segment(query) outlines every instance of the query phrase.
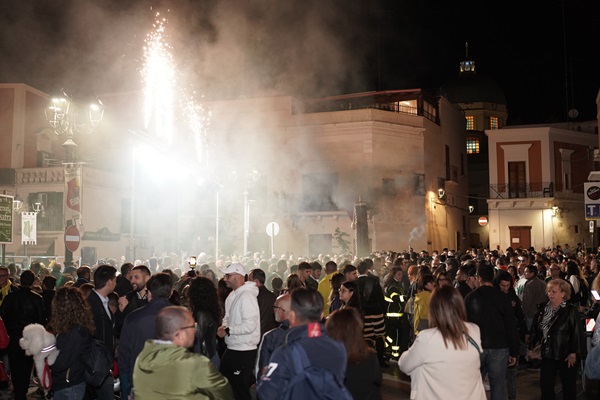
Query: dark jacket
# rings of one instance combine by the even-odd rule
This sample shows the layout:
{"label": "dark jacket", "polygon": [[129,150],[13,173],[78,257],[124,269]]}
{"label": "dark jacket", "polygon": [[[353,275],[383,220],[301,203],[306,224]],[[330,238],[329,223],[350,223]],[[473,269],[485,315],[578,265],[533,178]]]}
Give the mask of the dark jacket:
{"label": "dark jacket", "polygon": [[133,375],[133,370],[136,358],[143,349],[145,341],[151,339],[155,338],[156,317],[161,310],[166,307],[172,305],[167,298],[156,298],[147,305],[131,312],[125,319],[118,347],[118,364],[120,374],[126,374]]}
{"label": "dark jacket", "polygon": [[257,367],[258,368],[257,377],[260,378],[263,368],[269,364],[270,357],[276,349],[285,343],[286,334],[288,333],[289,325],[289,320],[284,320],[279,327],[273,329],[265,333],[261,341],[259,349]]}
{"label": "dark jacket", "polygon": [[43,290],[42,295],[44,306],[44,312],[45,310],[47,320],[50,321],[51,317],[51,304],[56,292],[55,290]]}
{"label": "dark jacket", "polygon": [[366,275],[364,276],[358,276],[357,283],[361,296],[362,308],[365,315],[376,315],[385,313],[387,306],[384,298],[383,291],[379,283],[378,278],[372,277]]}
{"label": "dark jacket", "polygon": [[519,341],[516,320],[512,306],[507,295],[495,287],[491,286],[481,286],[468,294],[465,299],[465,304],[467,313],[468,321],[478,325],[481,332],[481,340],[483,349],[497,349],[508,348],[510,356],[517,357],[519,352]]}
{"label": "dark jacket", "polygon": [[342,343],[336,341],[327,336],[323,325],[319,323],[314,323],[291,328],[286,336],[286,344],[280,347],[271,355],[270,362],[276,366],[266,375],[261,378],[257,385],[257,399],[281,399],[289,382],[293,378],[294,368],[293,354],[291,344],[298,344],[304,349],[312,366],[328,370],[336,377],[339,382],[343,382],[346,370],[347,356],[345,348]]}
{"label": "dark jacket", "polygon": [[96,329],[95,337],[103,342],[108,348],[112,355],[114,353],[114,325],[113,318],[108,315],[102,303],[100,296],[92,289],[87,299],[91,309]]}
{"label": "dark jacket", "polygon": [[199,311],[195,313],[194,318],[198,325],[198,328],[196,332],[196,337],[194,345],[194,353],[201,354],[213,361],[218,352],[216,347],[217,343],[216,334],[218,326],[218,322],[214,320],[213,316],[209,313],[204,311]]}
{"label": "dark jacket", "polygon": [[369,400],[380,400],[381,396],[382,374],[376,352],[372,351],[366,359],[358,363],[349,363],[347,366],[344,384],[352,395],[354,399]]}
{"label": "dark jacket", "polygon": [[464,299],[472,290],[470,286],[464,281],[459,281],[456,286],[457,290],[459,291],[463,298]]}
{"label": "dark jacket", "polygon": [[129,280],[122,275],[118,275],[116,280],[116,284],[115,291],[119,296],[123,296],[133,290],[133,288]]}
{"label": "dark jacket", "polygon": [[45,326],[47,322],[42,296],[34,292],[28,287],[22,287],[17,290],[8,294],[2,303],[0,310],[0,314],[3,318],[6,329],[11,339],[11,345],[15,343],[18,345],[18,341],[22,336],[23,330],[28,324],[37,323]]}
{"label": "dark jacket", "polygon": [[542,344],[542,358],[556,360],[565,360],[569,354],[574,353],[578,355],[585,354],[585,342],[582,324],[579,313],[575,306],[568,304],[556,312],[548,332],[548,336],[546,341],[543,340],[543,336],[540,325],[544,312],[545,307],[547,303],[538,304],[538,312],[534,317],[529,345],[529,349],[533,349],[541,340]]}
{"label": "dark jacket", "polygon": [[278,325],[275,319],[274,309],[273,306],[277,297],[271,292],[263,285],[260,286],[258,286],[259,292],[257,298],[260,314],[260,333],[261,337],[265,333],[277,327]]}
{"label": "dark jacket", "polygon": [[83,284],[90,283],[90,280],[87,279],[82,277],[79,277],[75,282],[73,285],[73,287],[80,288]]}
{"label": "dark jacket", "polygon": [[148,300],[147,295],[143,298],[138,297],[138,292],[131,290],[133,291],[128,292],[125,296],[128,301],[127,305],[123,311],[117,310],[114,316],[114,329],[115,335],[118,339],[120,337],[124,322],[129,313],[142,307],[148,304]]}
{"label": "dark jacket", "polygon": [[72,329],[68,332],[57,335],[56,340],[57,349],[60,350],[59,354],[55,362],[51,367],[52,377],[52,387],[54,391],[79,384],[84,381],[84,366],[81,357],[85,354],[90,351],[91,336],[86,328],[80,326]]}

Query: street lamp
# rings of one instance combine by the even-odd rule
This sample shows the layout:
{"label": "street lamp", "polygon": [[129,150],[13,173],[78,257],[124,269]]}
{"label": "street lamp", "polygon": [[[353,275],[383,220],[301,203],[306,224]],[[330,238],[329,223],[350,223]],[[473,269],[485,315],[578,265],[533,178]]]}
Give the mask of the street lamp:
{"label": "street lamp", "polygon": [[[65,150],[64,170],[64,179],[67,187],[66,200],[67,207],[72,210],[64,215],[67,227],[81,220],[81,171],[76,152],[77,144],[73,141],[74,134],[89,134],[99,125],[103,118],[104,108],[102,102],[97,98],[83,107],[77,107],[62,89],[61,94],[50,98],[45,110],[45,116],[51,128],[57,136],[65,135],[66,139],[62,146]],[[72,261],[72,252],[65,247],[65,261]]]}
{"label": "street lamp", "polygon": [[[244,198],[244,212],[243,249],[243,255],[245,256],[248,251],[248,242],[250,219],[250,205],[251,201],[248,199],[249,189],[254,186],[254,184],[260,180],[261,174],[257,170],[253,170],[245,174],[244,190],[243,194]],[[237,174],[234,170],[230,175],[230,177],[233,181],[237,180]]]}

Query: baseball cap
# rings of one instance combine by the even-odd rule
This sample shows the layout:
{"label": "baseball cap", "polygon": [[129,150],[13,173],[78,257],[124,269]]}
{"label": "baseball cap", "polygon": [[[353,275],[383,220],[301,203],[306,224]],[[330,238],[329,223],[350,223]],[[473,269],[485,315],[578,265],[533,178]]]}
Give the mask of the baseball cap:
{"label": "baseball cap", "polygon": [[239,263],[233,263],[221,270],[222,274],[233,274],[246,275],[246,271],[243,265]]}

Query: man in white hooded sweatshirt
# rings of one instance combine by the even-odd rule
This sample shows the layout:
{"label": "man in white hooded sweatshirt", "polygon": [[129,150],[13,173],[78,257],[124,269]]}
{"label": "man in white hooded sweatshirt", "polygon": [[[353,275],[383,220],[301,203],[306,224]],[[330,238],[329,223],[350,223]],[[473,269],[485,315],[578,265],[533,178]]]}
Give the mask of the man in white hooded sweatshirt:
{"label": "man in white hooded sweatshirt", "polygon": [[218,327],[217,335],[225,339],[227,348],[221,359],[220,371],[230,382],[236,400],[251,400],[250,388],[254,381],[253,369],[257,355],[257,349],[260,339],[260,315],[257,297],[259,290],[254,282],[246,282],[246,272],[244,266],[238,263],[233,263],[221,271],[224,275],[225,284],[233,290],[228,296],[225,302],[225,313],[222,326]]}

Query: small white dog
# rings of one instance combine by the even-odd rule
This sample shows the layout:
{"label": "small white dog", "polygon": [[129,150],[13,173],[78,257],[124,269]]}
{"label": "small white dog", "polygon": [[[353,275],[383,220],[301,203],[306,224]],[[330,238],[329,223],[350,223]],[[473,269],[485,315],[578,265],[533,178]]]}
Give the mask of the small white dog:
{"label": "small white dog", "polygon": [[[55,346],[56,340],[54,335],[46,330],[41,324],[29,324],[24,329],[23,336],[19,341],[20,347],[24,350],[27,355],[33,356],[35,366],[38,378],[42,384],[43,391],[47,394],[50,388],[51,384],[44,372],[45,360],[47,357],[48,365],[53,365],[60,351]],[[47,371],[47,375],[51,372]]]}

